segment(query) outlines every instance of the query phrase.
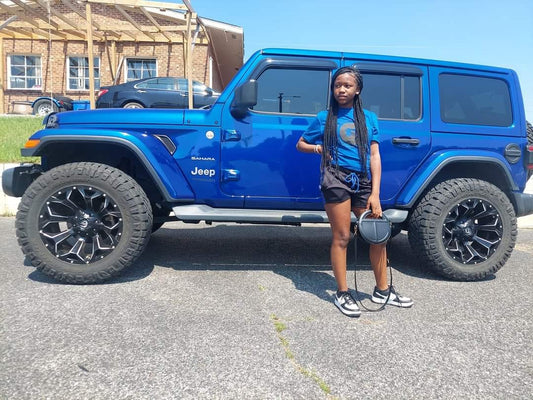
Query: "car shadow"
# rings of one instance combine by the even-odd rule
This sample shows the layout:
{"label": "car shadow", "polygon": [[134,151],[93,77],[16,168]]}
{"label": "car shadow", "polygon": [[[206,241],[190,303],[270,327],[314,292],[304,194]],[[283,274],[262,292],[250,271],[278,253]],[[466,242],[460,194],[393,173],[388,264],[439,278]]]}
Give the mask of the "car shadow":
{"label": "car shadow", "polygon": [[[199,228],[180,223],[169,223],[153,234],[143,255],[130,267],[117,276],[101,284],[114,284],[144,279],[151,274],[155,267],[170,268],[177,270],[211,270],[218,271],[255,270],[268,270],[291,279],[297,288],[310,288],[310,292],[325,300],[330,298],[329,291],[335,290],[336,285],[331,272],[329,253],[331,235],[329,225],[284,226],[223,224],[205,225]],[[389,259],[393,269],[403,274],[419,278],[433,280],[441,280],[445,279],[418,263],[411,250],[405,233],[401,233],[389,241]],[[358,239],[357,248],[357,267],[355,268],[355,250],[353,240],[348,248],[348,271],[371,271],[368,255],[368,245]],[[28,277],[32,280],[45,283],[58,283],[40,271],[32,271]]]}

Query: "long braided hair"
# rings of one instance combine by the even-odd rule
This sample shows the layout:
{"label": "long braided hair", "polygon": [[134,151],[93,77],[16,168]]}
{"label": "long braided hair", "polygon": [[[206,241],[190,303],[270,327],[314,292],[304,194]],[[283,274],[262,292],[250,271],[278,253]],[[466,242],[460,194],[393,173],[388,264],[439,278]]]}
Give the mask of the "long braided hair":
{"label": "long braided hair", "polygon": [[321,162],[321,168],[322,170],[334,160],[338,169],[337,121],[339,105],[334,96],[334,86],[336,78],[343,74],[348,73],[354,75],[359,92],[359,94],[355,96],[353,106],[353,115],[355,127],[355,144],[357,147],[363,170],[364,175],[368,174],[367,168],[368,134],[365,117],[360,96],[363,86],[362,74],[354,67],[343,67],[336,71],[332,78],[330,89],[331,89],[330,102],[324,130],[324,144]]}

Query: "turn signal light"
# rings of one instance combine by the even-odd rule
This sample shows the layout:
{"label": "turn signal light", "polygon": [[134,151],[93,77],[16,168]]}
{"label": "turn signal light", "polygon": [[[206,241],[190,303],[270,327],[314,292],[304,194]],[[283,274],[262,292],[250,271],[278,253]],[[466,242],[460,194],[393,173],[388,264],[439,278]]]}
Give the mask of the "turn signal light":
{"label": "turn signal light", "polygon": [[36,139],[30,139],[29,141],[28,139],[24,145],[24,148],[31,148],[35,147],[39,144],[40,140]]}

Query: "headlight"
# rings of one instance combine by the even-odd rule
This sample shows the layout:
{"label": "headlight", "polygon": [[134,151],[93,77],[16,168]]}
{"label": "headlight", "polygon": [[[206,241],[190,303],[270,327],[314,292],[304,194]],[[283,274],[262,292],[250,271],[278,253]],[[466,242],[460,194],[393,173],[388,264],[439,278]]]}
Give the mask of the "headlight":
{"label": "headlight", "polygon": [[52,128],[59,128],[58,117],[56,113],[49,113],[45,118],[43,122],[45,126],[47,129]]}

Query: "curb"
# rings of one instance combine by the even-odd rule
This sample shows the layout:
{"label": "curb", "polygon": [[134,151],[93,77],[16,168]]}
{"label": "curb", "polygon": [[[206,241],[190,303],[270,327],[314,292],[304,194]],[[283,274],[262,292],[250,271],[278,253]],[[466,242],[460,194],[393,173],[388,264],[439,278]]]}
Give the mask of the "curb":
{"label": "curb", "polygon": [[[16,214],[18,205],[21,199],[7,196],[3,191],[0,194],[0,216],[13,216]],[[533,229],[533,214],[518,218],[518,228],[524,228]],[[18,166],[21,163],[9,163],[5,164],[0,164],[0,186],[2,182],[2,178],[1,176],[4,170]],[[526,187],[524,192],[533,194],[533,176],[527,183]]]}

